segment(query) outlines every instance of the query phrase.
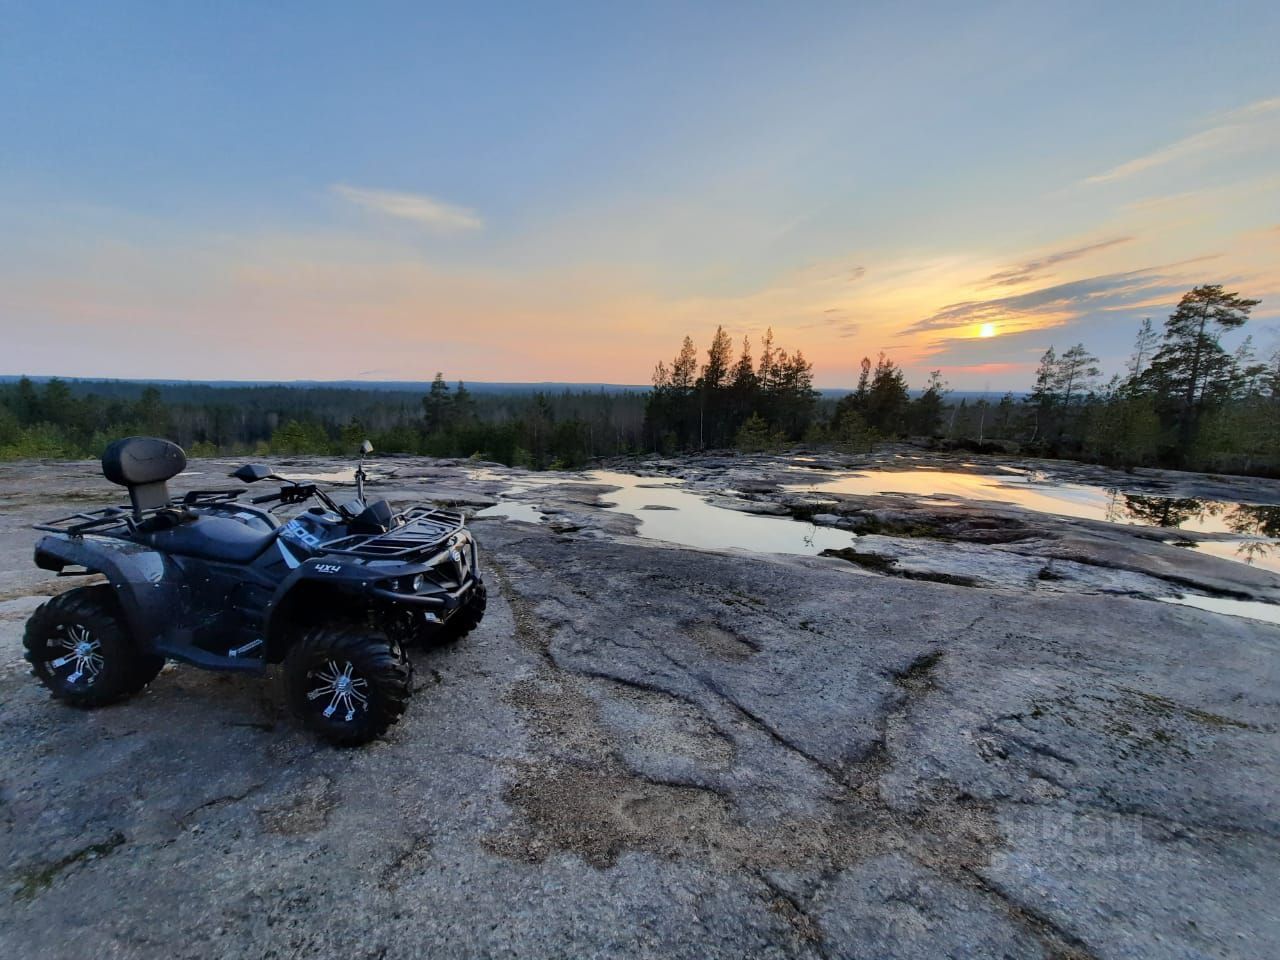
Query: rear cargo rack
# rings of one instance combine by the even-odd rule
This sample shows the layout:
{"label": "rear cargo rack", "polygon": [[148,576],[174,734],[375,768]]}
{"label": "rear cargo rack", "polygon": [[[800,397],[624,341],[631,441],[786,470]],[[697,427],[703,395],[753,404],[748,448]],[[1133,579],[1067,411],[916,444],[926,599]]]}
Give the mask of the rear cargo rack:
{"label": "rear cargo rack", "polygon": [[132,507],[126,506],[112,506],[90,511],[84,511],[32,525],[35,530],[78,536],[88,532],[108,534],[118,529],[124,530],[133,528]]}
{"label": "rear cargo rack", "polygon": [[325,553],[368,559],[405,559],[438,547],[440,543],[464,527],[463,514],[433,508],[417,507],[398,515],[399,525],[387,533],[373,536],[366,534],[355,534],[324,543],[321,548]]}
{"label": "rear cargo rack", "polygon": [[[136,529],[137,523],[130,505],[113,505],[95,510],[78,512],[67,516],[34,524],[33,528],[41,531],[78,536],[89,532],[106,535]],[[193,491],[179,497],[173,497],[167,505],[142,511],[142,517],[146,517],[165,510],[179,510],[188,507],[227,505],[237,502],[245,491],[236,489]]]}

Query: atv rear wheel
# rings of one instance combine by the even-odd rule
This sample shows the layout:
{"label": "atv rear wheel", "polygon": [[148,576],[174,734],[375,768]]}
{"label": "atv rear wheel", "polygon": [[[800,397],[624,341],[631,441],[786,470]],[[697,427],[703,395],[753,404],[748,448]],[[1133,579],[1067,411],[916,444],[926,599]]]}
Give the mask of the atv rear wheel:
{"label": "atv rear wheel", "polygon": [[447,643],[459,640],[474,630],[482,622],[487,606],[487,589],[483,581],[477,580],[463,604],[445,623],[441,630],[440,642]]}
{"label": "atv rear wheel", "polygon": [[309,630],[289,651],[284,662],[287,697],[292,710],[311,730],[338,746],[361,745],[382,736],[403,715],[412,691],[412,667],[401,645],[384,634],[361,625],[335,625]]}
{"label": "atv rear wheel", "polygon": [[112,588],[103,584],[73,589],[54,598],[39,607],[28,620],[23,641],[26,659],[32,663],[34,673],[56,698],[72,705],[87,708],[103,706],[136,694],[154,679],[164,664],[164,657],[140,652],[135,646],[123,621]]}

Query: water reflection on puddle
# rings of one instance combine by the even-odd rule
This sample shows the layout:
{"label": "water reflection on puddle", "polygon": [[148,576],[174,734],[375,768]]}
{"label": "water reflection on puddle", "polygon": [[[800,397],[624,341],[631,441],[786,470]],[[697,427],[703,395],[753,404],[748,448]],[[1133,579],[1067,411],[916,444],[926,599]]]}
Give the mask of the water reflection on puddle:
{"label": "water reflection on puddle", "polygon": [[600,484],[618,488],[601,495],[606,511],[627,515],[639,521],[638,536],[697,548],[714,549],[736,548],[755,552],[815,555],[828,548],[843,548],[853,544],[855,537],[848,532],[796,521],[790,518],[754,515],[713,505],[704,500],[704,494],[684,488],[677,479],[646,477],[608,471],[592,471],[579,474],[534,474],[500,477],[511,486],[508,490],[530,498],[517,500],[505,499],[476,513],[478,517],[503,517],[537,523],[545,518],[537,506],[536,489],[547,485],[583,483]]}
{"label": "water reflection on puddle", "polygon": [[533,504],[521,501],[502,499],[497,503],[476,512],[475,518],[499,518],[532,523],[538,523],[545,519],[545,515]]}
{"label": "water reflection on puddle", "polygon": [[[1002,476],[919,469],[848,474],[814,484],[788,486],[791,491],[868,495],[897,493],[942,504],[979,500],[1007,502],[1038,512],[1089,519],[1214,532],[1232,532],[1257,539],[1201,542],[1195,548],[1227,559],[1242,560],[1280,571],[1275,538],[1280,531],[1280,506],[1258,506],[1131,495],[1088,485],[1049,482],[1042,476],[1006,469]],[[857,538],[849,532],[781,517],[750,514],[718,506],[704,499],[705,493],[684,487],[680,480],[601,471],[574,474],[544,473],[484,476],[478,471],[475,478],[500,480],[509,485],[499,503],[478,511],[477,516],[537,522],[547,519],[537,504],[537,488],[553,485],[601,484],[616,488],[602,495],[605,510],[637,519],[639,536],[704,549],[740,549],[754,552],[810,555],[855,544]],[[1280,624],[1280,605],[1189,595],[1162,600],[1223,614]],[[505,498],[511,492],[521,499]]]}
{"label": "water reflection on puddle", "polygon": [[[677,486],[678,481],[638,477],[598,470],[590,475],[594,482],[606,483],[621,488],[604,495],[603,500],[614,505],[607,510],[632,516],[640,521],[639,536],[708,549],[736,548],[758,552],[815,555],[826,549],[847,547],[855,541],[849,532],[809,524],[786,518],[754,515],[715,506],[706,502],[701,494]],[[668,509],[645,509],[657,506]]]}
{"label": "water reflection on puddle", "polygon": [[1280,506],[1247,504],[1133,494],[1107,488],[1048,480],[1044,475],[1001,466],[1002,474],[991,475],[920,468],[907,471],[877,471],[849,474],[811,484],[788,485],[789,491],[859,495],[901,494],[916,497],[943,497],[1007,503],[1044,514],[1208,533],[1234,534],[1231,540],[1188,542],[1178,544],[1215,556],[1280,572]]}
{"label": "water reflection on puddle", "polygon": [[1192,607],[1216,613],[1247,618],[1273,624],[1280,624],[1280,605],[1253,601],[1192,595],[1188,594],[1169,598],[1160,598],[1165,602]]}

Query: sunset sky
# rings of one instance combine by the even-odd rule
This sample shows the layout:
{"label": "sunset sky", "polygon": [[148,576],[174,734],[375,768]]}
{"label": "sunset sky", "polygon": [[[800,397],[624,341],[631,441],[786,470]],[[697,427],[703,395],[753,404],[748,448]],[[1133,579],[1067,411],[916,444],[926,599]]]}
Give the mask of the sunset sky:
{"label": "sunset sky", "polygon": [[813,359],[819,386],[849,386],[862,356],[886,350],[918,385],[936,367],[956,389],[1025,389],[1041,351],[1082,341],[1118,371],[1143,315],[1162,321],[1185,288],[1215,282],[1264,301],[1250,327],[1264,353],[1280,343],[1280,3],[709,3],[452,5],[365,3],[0,3],[0,374],[217,379],[430,379],[644,382],[687,332],[704,349],[718,323],[757,342],[764,328]]}

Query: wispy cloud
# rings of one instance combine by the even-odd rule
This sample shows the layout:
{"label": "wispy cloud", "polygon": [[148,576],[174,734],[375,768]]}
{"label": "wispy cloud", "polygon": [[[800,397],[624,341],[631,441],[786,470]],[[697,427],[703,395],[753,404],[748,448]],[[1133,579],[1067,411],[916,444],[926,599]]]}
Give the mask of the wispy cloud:
{"label": "wispy cloud", "polygon": [[1115,167],[1109,170],[1085,179],[1085,184],[1099,184],[1119,180],[1223,145],[1235,131],[1235,125],[1213,128],[1197,133]]}
{"label": "wispy cloud", "polygon": [[1041,279],[1044,271],[1058,264],[1079,259],[1095,252],[1132,241],[1134,237],[1124,236],[1110,239],[1084,246],[1055,252],[1035,259],[1029,260],[1017,266],[991,274],[981,282],[988,286],[1013,286]]}
{"label": "wispy cloud", "polygon": [[330,188],[333,193],[369,211],[386,216],[410,221],[440,232],[472,231],[483,227],[483,221],[476,211],[447,203],[427,195],[357,187],[344,184],[335,184]]}
{"label": "wispy cloud", "polygon": [[1227,112],[1221,118],[1226,121],[1244,121],[1260,116],[1280,111],[1280,96],[1261,100]]}
{"label": "wispy cloud", "polygon": [[990,322],[1040,327],[1064,322],[1085,312],[1132,308],[1156,293],[1164,294],[1177,289],[1182,281],[1171,273],[1175,268],[1216,258],[1208,256],[1173,264],[1080,279],[1010,296],[952,303],[902,330],[903,335],[955,329],[974,324]]}
{"label": "wispy cloud", "polygon": [[821,315],[815,319],[805,322],[795,323],[796,329],[818,329],[825,330],[839,338],[846,339],[859,335],[863,325],[850,319],[849,311],[843,308],[829,308],[822,311]]}
{"label": "wispy cloud", "polygon": [[1280,98],[1268,98],[1219,115],[1213,126],[1085,179],[1085,184],[1102,184],[1122,179],[1212,150],[1218,150],[1234,141],[1249,127],[1258,121],[1280,112]]}

